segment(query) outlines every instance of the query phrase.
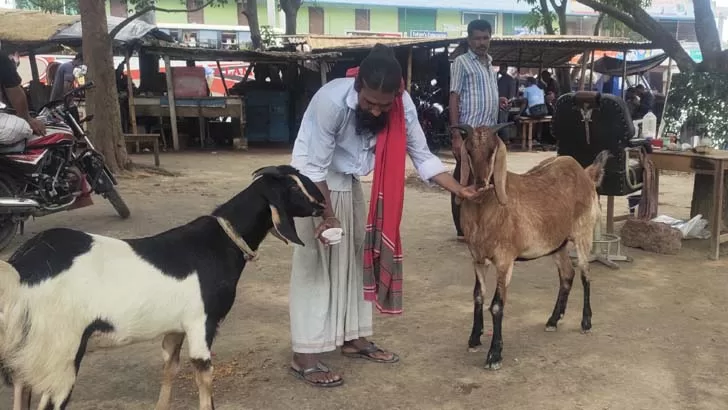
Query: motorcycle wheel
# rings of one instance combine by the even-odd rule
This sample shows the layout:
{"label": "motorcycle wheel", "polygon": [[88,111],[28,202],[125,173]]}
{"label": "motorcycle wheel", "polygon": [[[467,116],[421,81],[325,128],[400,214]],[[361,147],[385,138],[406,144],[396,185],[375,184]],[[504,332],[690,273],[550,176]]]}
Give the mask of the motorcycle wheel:
{"label": "motorcycle wheel", "polygon": [[112,183],[112,179],[105,170],[102,176],[105,180],[104,183],[109,185],[110,189],[105,193],[103,195],[111,204],[117,212],[122,219],[127,219],[130,215],[130,211],[128,207]]}
{"label": "motorcycle wheel", "polygon": [[[8,216],[0,218],[0,251],[5,249],[7,247],[17,234],[19,222],[13,221],[12,216],[8,214]],[[0,179],[0,197],[13,197],[14,194],[10,184]]]}

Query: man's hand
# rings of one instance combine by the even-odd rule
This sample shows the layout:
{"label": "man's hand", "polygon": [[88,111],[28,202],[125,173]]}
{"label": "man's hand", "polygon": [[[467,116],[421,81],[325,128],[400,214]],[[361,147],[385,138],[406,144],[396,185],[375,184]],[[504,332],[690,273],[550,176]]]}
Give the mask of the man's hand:
{"label": "man's hand", "polygon": [[501,109],[507,109],[509,105],[509,102],[507,98],[505,97],[500,97],[499,100],[499,104]]}
{"label": "man's hand", "polygon": [[325,230],[333,228],[341,228],[341,224],[336,217],[326,217],[321,224],[316,227],[314,234],[316,238],[318,238],[321,243],[328,246],[328,240],[321,235]]}
{"label": "man's hand", "polygon": [[33,118],[31,118],[27,120],[34,134],[41,136],[44,136],[46,132],[46,128],[45,124],[41,121],[37,119]]}
{"label": "man's hand", "polygon": [[470,185],[472,186],[462,187],[456,194],[456,196],[463,199],[471,200],[478,197],[484,193],[488,188],[482,187],[477,189],[475,185]]}
{"label": "man's hand", "polygon": [[452,141],[451,140],[452,151],[454,156],[458,161],[460,158],[462,142],[462,136],[460,130],[456,129],[451,129],[451,135]]}

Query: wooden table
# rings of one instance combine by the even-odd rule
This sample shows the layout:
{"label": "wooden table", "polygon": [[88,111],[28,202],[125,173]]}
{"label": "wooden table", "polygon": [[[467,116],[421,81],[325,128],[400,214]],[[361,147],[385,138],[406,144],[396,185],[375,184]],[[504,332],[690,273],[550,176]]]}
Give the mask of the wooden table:
{"label": "wooden table", "polygon": [[[237,119],[238,127],[238,137],[243,141],[245,141],[244,129],[246,120],[245,121],[244,105],[241,97],[201,97],[197,98],[175,98],[176,117],[194,117],[200,119],[200,124],[201,146],[204,147],[205,138],[207,133],[204,118],[219,117],[229,117]],[[153,97],[143,96],[134,96],[134,103],[136,116],[149,116],[161,118],[170,116],[169,101],[167,96],[157,96]],[[172,139],[178,138],[175,134]]]}
{"label": "wooden table", "polygon": [[522,148],[525,152],[527,145],[529,153],[532,150],[533,146],[533,132],[534,124],[543,123],[550,123],[552,120],[552,116],[536,117],[520,116],[516,116],[515,120],[521,123],[522,131]]}
{"label": "wooden table", "polygon": [[711,248],[710,259],[719,260],[720,244],[728,241],[728,234],[721,234],[722,227],[723,191],[725,180],[725,173],[728,168],[728,151],[721,151],[717,150],[709,154],[698,154],[688,151],[655,151],[647,156],[653,163],[657,172],[655,183],[659,193],[659,170],[668,170],[709,175],[713,175],[713,208],[712,215],[706,216],[710,223],[711,237]]}

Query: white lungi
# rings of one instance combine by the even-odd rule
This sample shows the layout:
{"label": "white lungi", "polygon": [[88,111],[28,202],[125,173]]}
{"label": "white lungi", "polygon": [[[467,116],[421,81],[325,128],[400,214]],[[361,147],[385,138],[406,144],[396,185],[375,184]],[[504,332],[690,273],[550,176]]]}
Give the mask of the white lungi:
{"label": "white lungi", "polygon": [[298,236],[306,246],[295,246],[292,261],[289,304],[293,352],[299,353],[321,353],[334,350],[346,341],[373,335],[372,322],[373,304],[363,300],[363,254],[367,208],[360,182],[350,175],[330,172],[327,181],[331,194],[332,208],[344,231],[344,235],[340,244],[326,247],[314,236],[315,229],[322,221],[321,217],[295,218],[295,224]]}

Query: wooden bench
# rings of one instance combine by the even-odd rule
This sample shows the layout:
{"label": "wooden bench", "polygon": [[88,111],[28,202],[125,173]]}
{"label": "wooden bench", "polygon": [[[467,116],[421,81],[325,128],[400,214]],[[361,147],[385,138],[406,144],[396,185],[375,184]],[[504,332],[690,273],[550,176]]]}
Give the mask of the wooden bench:
{"label": "wooden bench", "polygon": [[157,168],[160,164],[159,154],[160,150],[159,144],[159,140],[160,134],[124,134],[124,139],[126,144],[134,143],[136,146],[137,152],[140,152],[140,143],[151,143],[153,146],[154,163]]}
{"label": "wooden bench", "polygon": [[522,129],[522,150],[526,151],[526,147],[529,152],[532,151],[533,145],[533,140],[534,124],[543,123],[550,123],[552,120],[552,116],[536,117],[521,116],[517,116],[515,121],[520,122]]}

